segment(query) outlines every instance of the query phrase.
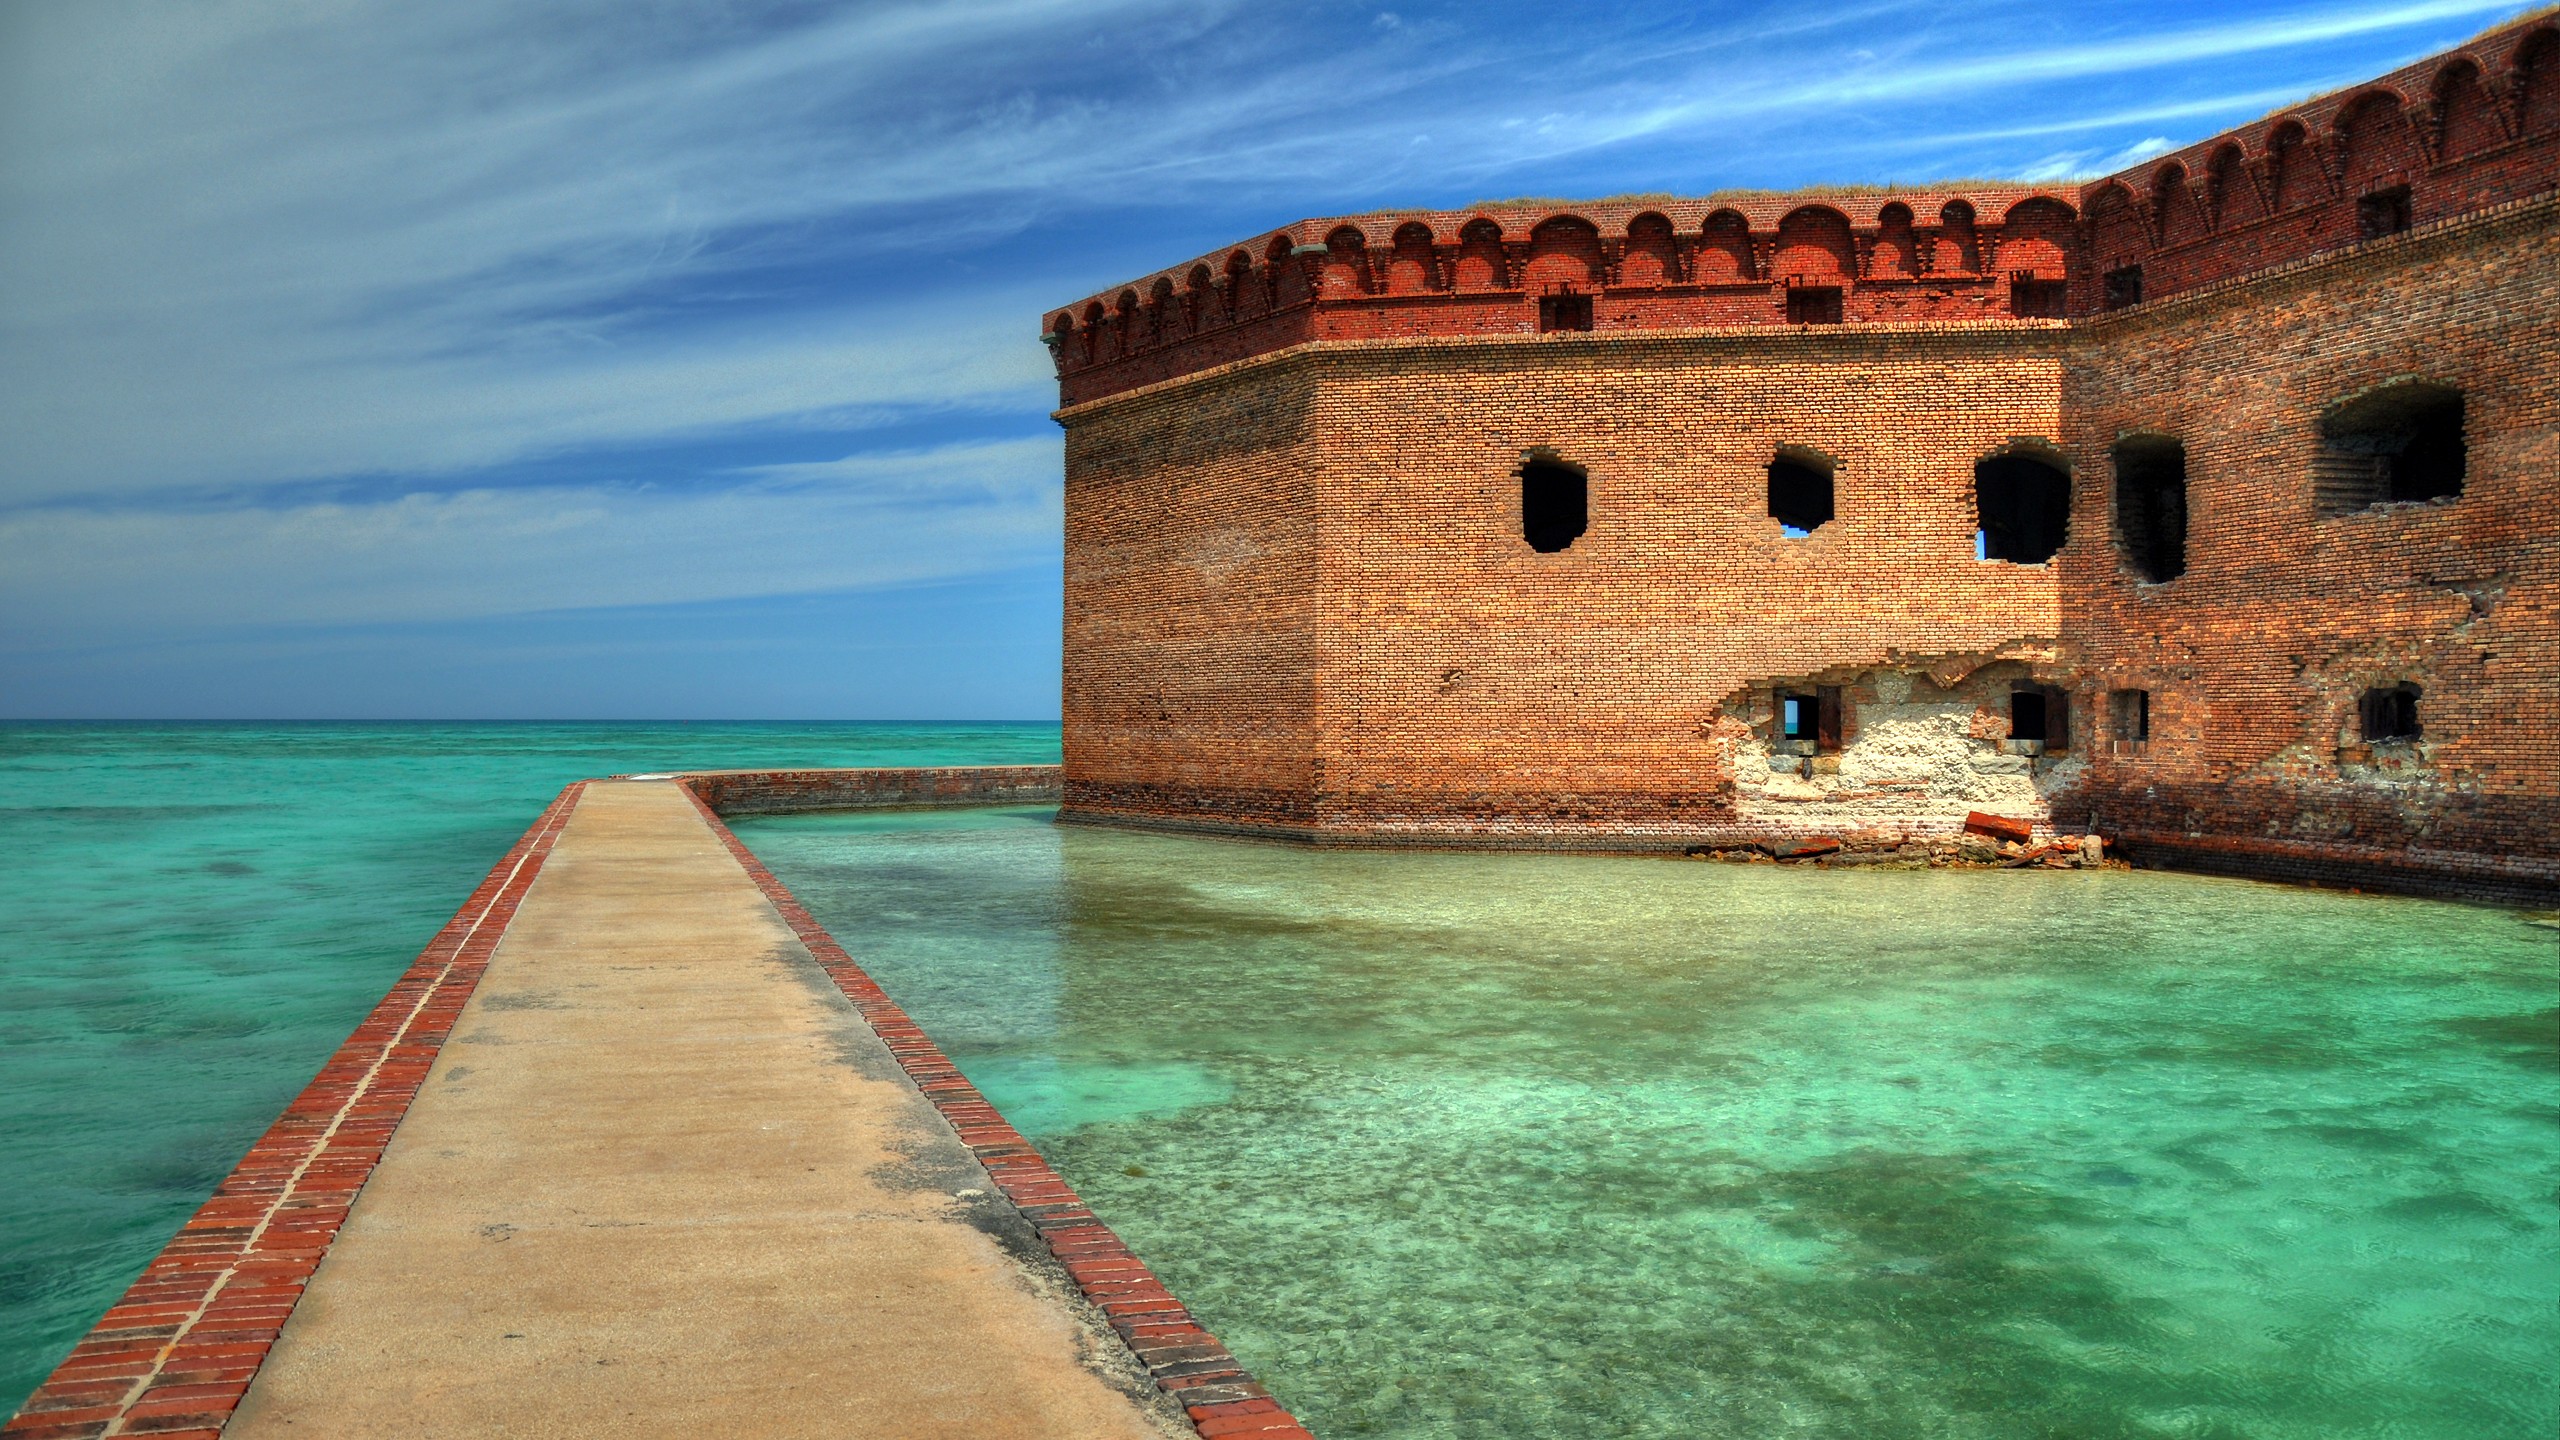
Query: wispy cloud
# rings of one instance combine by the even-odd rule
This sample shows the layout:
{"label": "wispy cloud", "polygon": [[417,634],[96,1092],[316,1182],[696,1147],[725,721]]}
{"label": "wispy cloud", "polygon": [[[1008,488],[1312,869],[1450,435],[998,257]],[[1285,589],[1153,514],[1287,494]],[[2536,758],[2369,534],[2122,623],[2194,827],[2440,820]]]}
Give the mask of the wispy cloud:
{"label": "wispy cloud", "polygon": [[[2280,5],[2251,11],[2173,0],[2135,17],[2091,0],[1950,7],[1913,1],[1566,12],[1512,0],[1285,9],[1228,0],[1018,0],[844,4],[319,0],[33,0],[0,10],[0,589],[17,635],[451,614],[782,593],[1010,565],[1055,503],[1053,442],[1012,444],[1055,399],[1033,331],[1043,309],[1297,214],[1540,193],[1892,178],[1916,164],[2044,178],[2103,169],[2439,43],[2508,7],[2474,0]],[[618,458],[655,447],[692,456],[684,485],[643,485]],[[810,458],[891,445],[896,460]],[[688,556],[662,537],[690,527],[706,538]]]}
{"label": "wispy cloud", "polygon": [[907,584],[1038,563],[1055,556],[1060,518],[1059,442],[1034,438],[753,469],[720,490],[594,485],[403,494],[372,502],[318,501],[276,506],[34,508],[0,516],[0,652],[27,652],[180,633],[207,634],[260,625],[320,627],[464,618],[601,606],[642,606]]}

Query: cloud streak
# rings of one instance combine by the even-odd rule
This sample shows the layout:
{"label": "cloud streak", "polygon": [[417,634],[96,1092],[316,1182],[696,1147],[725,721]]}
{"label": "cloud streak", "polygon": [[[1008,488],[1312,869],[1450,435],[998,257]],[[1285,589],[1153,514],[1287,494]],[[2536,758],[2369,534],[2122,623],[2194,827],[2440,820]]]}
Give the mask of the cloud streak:
{"label": "cloud streak", "polygon": [[0,519],[0,651],[22,653],[147,639],[167,633],[171,608],[183,608],[189,633],[229,633],[256,626],[320,627],[482,617],[602,606],[644,606],[913,584],[1055,560],[1060,513],[1058,441],[1036,438],[757,468],[726,488],[705,490],[593,485],[404,494],[370,502],[320,501],[261,507],[23,509]]}
{"label": "cloud streak", "polygon": [[1462,202],[1490,191],[1576,193],[1908,177],[1913,169],[2058,177],[2149,151],[2456,38],[2502,8],[2465,0],[2265,8],[2166,0],[2135,27],[2113,7],[1904,4],[1568,13],[1512,2],[1278,9],[1230,0],[1000,0],[989,4],[458,0],[403,6],[369,0],[37,0],[0,11],[0,595],[16,645],[148,632],[477,616],[568,606],[654,605],[860,586],[1015,566],[1055,505],[1055,437],[1023,442],[1055,397],[1033,333],[1045,309],[1299,214]]}

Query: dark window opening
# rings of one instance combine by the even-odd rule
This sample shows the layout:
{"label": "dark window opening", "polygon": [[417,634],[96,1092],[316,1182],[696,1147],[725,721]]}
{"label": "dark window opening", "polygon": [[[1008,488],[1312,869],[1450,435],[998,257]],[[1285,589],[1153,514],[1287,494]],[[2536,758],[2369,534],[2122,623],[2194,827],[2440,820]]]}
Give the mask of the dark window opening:
{"label": "dark window opening", "polygon": [[2040,280],[2028,274],[2012,276],[2011,299],[2013,315],[2022,318],[2064,318],[2066,314],[2067,283],[2059,280]]}
{"label": "dark window opening", "polygon": [[2185,457],[2182,442],[2164,437],[2136,437],[2120,443],[2112,453],[2115,475],[2115,518],[2118,538],[2132,566],[2147,582],[2160,583],[2175,579],[2185,571],[2187,528]]}
{"label": "dark window opening", "polygon": [[1562,552],[1586,532],[1588,520],[1588,485],[1586,472],[1579,467],[1549,458],[1530,458],[1519,469],[1522,489],[1522,529],[1524,538],[1537,553]]}
{"label": "dark window opening", "polygon": [[1779,692],[1776,698],[1778,739],[1801,751],[1807,744],[1818,752],[1837,752],[1842,746],[1842,704],[1840,686],[1819,686],[1810,692]]}
{"label": "dark window opening", "polygon": [[1843,291],[1838,287],[1792,287],[1787,292],[1787,322],[1794,324],[1837,324],[1843,321]]}
{"label": "dark window opening", "polygon": [[2066,751],[2068,738],[2068,699],[2062,691],[2050,686],[2021,684],[2013,689],[2011,696],[2010,736],[2011,740],[2040,742],[2047,753]]}
{"label": "dark window opening", "polygon": [[2117,268],[2106,272],[2103,278],[2103,306],[2110,310],[2123,308],[2141,303],[2143,296],[2143,273],[2139,264]]}
{"label": "dark window opening", "polygon": [[2414,381],[2388,385],[2334,407],[2321,421],[2322,449],[2315,459],[2313,478],[2315,505],[2324,514],[2340,514],[2387,502],[2426,502],[2460,497],[2465,477],[2464,398],[2457,389],[2427,382]]}
{"label": "dark window opening", "polygon": [[2357,214],[2361,238],[2370,240],[2408,231],[2412,225],[2411,191],[2404,185],[2361,196],[2357,202]]}
{"label": "dark window opening", "polygon": [[1572,293],[1568,290],[1541,297],[1539,301],[1539,327],[1542,332],[1575,331],[1589,331],[1593,329],[1593,300],[1591,296]]}
{"label": "dark window opening", "polygon": [[2007,454],[1984,459],[1975,466],[1977,501],[1979,559],[2026,564],[2045,563],[2061,548],[2066,538],[2070,498],[2068,474],[2051,463],[2027,455]]}
{"label": "dark window opening", "polygon": [[2363,695],[2360,706],[2362,737],[2368,743],[2417,740],[2422,735],[2417,711],[2422,690],[2411,683],[2389,687],[2369,689]]}
{"label": "dark window opening", "polygon": [[1782,448],[1768,467],[1768,514],[1780,522],[1784,534],[1798,539],[1834,518],[1834,463],[1816,453]]}
{"label": "dark window opening", "polygon": [[2143,742],[2149,739],[2149,696],[2147,690],[2133,689],[2118,689],[2109,693],[2110,733],[2115,740],[2130,742]]}

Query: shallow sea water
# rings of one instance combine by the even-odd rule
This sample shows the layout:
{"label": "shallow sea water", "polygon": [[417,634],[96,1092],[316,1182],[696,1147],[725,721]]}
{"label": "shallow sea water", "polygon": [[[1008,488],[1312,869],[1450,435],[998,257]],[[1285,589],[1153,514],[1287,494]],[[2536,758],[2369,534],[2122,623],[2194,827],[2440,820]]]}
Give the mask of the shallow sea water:
{"label": "shallow sea water", "polygon": [[565,783],[602,774],[722,766],[1055,762],[1059,733],[1053,725],[0,724],[0,1134],[0,1415],[13,1410],[195,1209]]}
{"label": "shallow sea water", "polygon": [[2560,937],[2498,910],[2147,873],[1793,871],[1647,859],[1341,852],[1055,826],[1034,810],[744,820],[738,832],[1246,1363],[1326,1437],[2542,1437],[2560,1431]]}

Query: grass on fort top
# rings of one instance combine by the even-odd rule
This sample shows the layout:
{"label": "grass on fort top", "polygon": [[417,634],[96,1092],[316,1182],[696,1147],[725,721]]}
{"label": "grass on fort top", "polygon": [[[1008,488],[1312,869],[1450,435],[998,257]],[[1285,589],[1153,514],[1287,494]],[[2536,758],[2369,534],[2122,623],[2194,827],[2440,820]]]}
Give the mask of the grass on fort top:
{"label": "grass on fort top", "polygon": [[1629,192],[1596,197],[1525,196],[1478,200],[1460,208],[1468,210],[1534,205],[1592,205],[1658,202],[1692,203],[1772,197],[1877,195],[1882,194],[1929,194],[1957,190],[2043,188],[2042,182],[1972,177],[1907,184],[1892,182],[1869,184],[1816,185],[1782,188],[1724,188],[1700,195],[1665,191]]}

